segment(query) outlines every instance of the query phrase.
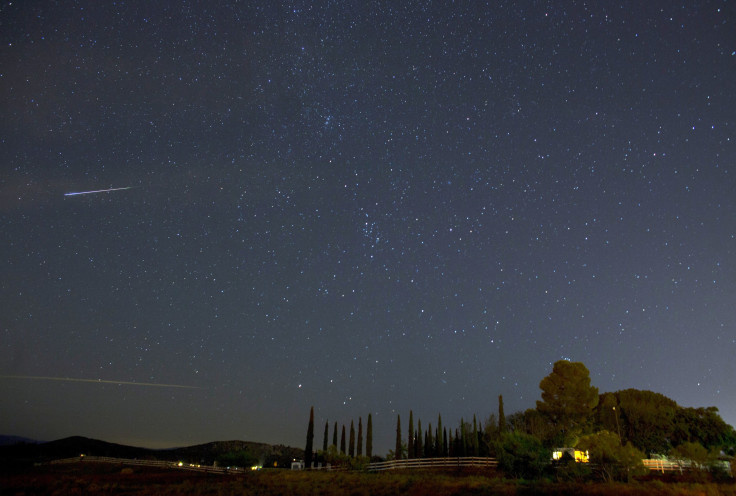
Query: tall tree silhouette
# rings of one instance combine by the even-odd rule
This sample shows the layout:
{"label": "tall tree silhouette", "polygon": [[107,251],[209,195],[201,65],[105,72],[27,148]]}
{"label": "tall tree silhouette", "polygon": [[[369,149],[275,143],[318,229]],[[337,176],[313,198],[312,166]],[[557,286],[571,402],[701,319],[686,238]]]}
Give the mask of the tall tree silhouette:
{"label": "tall tree silhouette", "polygon": [[346,429],[344,424],[343,423],[342,428],[340,443],[340,451],[342,454],[346,454]]}
{"label": "tall tree silhouette", "polygon": [[396,439],[396,442],[394,455],[396,460],[400,460],[401,458],[402,445],[401,438],[401,430],[400,415],[397,415]]}
{"label": "tall tree silhouette", "polygon": [[310,469],[313,459],[313,450],[314,428],[314,414],[313,407],[311,407],[308,428],[305,451],[305,468]]}
{"label": "tall tree silhouette", "polygon": [[338,425],[336,421],[334,424],[334,425],[332,444],[337,450],[338,444]]}
{"label": "tall tree silhouette", "polygon": [[414,411],[410,410],[409,423],[408,433],[407,448],[408,449],[407,456],[409,458],[415,458],[414,447],[413,416],[413,412]]}
{"label": "tall tree silhouette", "polygon": [[498,400],[499,404],[498,409],[498,431],[501,436],[506,430],[506,420],[504,411],[503,396],[499,394]]}
{"label": "tall tree silhouette", "polygon": [[461,438],[460,445],[460,456],[467,456],[467,438],[466,425],[463,418],[461,418],[460,433]]}
{"label": "tall tree silhouette", "polygon": [[323,443],[323,451],[326,452],[328,448],[328,441],[329,423],[330,422],[326,421],[324,430]]}
{"label": "tall tree silhouette", "polygon": [[372,415],[369,413],[367,421],[366,445],[366,456],[370,459],[372,456]]}
{"label": "tall tree silhouette", "polygon": [[360,457],[363,455],[363,434],[362,417],[359,417],[358,433],[357,446],[357,456]]}
{"label": "tall tree silhouette", "polygon": [[437,438],[437,443],[436,456],[440,457],[444,456],[445,446],[444,448],[443,432],[441,414],[438,414]]}
{"label": "tall tree silhouette", "polygon": [[443,451],[441,455],[442,457],[446,457],[449,455],[448,450],[449,450],[448,435],[448,434],[446,426],[443,430]]}
{"label": "tall tree silhouette", "polygon": [[434,442],[432,432],[432,427],[430,422],[427,429],[427,435],[425,439],[425,457],[434,457]]}
{"label": "tall tree silhouette", "polygon": [[416,437],[414,449],[415,449],[415,458],[424,458],[422,439],[423,434],[422,430],[421,419],[418,420],[418,425],[416,433]]}
{"label": "tall tree silhouette", "polygon": [[348,453],[350,457],[354,457],[355,455],[355,433],[354,422],[351,420],[350,428]]}
{"label": "tall tree silhouette", "polygon": [[472,456],[478,456],[478,448],[479,444],[478,435],[478,428],[476,416],[474,413],[473,419],[473,423],[472,444]]}

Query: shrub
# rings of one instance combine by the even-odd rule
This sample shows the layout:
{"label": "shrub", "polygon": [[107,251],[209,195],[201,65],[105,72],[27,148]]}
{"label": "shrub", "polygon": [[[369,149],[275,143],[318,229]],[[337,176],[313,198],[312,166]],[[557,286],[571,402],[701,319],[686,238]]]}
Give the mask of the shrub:
{"label": "shrub", "polygon": [[541,441],[535,437],[521,432],[512,432],[504,434],[496,444],[495,449],[499,466],[508,476],[517,478],[532,479],[537,479],[541,477],[546,469],[550,464],[551,452],[543,446]]}
{"label": "shrub", "polygon": [[598,474],[600,478],[608,482],[616,480],[630,480],[631,476],[643,474],[648,470],[642,465],[643,453],[629,443],[623,446],[618,435],[605,430],[582,437],[576,447],[588,451],[590,460],[598,469]]}

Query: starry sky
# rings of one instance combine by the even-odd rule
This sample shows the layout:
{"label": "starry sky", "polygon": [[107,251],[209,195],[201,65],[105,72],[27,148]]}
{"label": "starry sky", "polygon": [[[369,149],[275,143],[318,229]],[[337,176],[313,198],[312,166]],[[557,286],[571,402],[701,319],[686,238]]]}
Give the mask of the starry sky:
{"label": "starry sky", "polygon": [[45,440],[77,435],[148,447],[167,447],[235,439],[304,446],[310,405],[314,405],[319,446],[324,422],[347,424],[373,414],[375,453],[392,448],[397,414],[450,425],[494,413],[502,393],[507,414],[535,406],[540,381],[560,358],[584,362],[600,392],[634,388],[660,392],[684,406],[717,406],[726,422],[736,424],[736,10],[730,1],[271,1],[27,1],[0,3],[0,274],[0,432]]}

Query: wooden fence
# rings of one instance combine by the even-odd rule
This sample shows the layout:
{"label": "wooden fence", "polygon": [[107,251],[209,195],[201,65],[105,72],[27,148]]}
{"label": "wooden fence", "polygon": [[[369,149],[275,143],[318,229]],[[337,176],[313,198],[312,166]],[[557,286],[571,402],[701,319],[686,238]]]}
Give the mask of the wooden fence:
{"label": "wooden fence", "polygon": [[[425,458],[394,460],[367,464],[367,470],[376,472],[389,470],[449,468],[484,468],[495,469],[498,464],[497,459],[482,457],[448,457],[446,458]],[[51,461],[50,464],[57,464],[87,462],[107,463],[179,469],[210,473],[231,474],[244,473],[244,468],[229,468],[170,461],[133,459],[91,456],[79,456]],[[643,465],[650,470],[663,473],[668,472],[677,472],[682,473],[693,468],[689,461],[675,461],[656,459],[643,459]],[[348,466],[321,467],[322,470],[349,470]],[[723,467],[726,472],[731,473],[730,467],[727,462],[723,462]]]}
{"label": "wooden fence", "polygon": [[370,463],[367,468],[370,471],[380,471],[402,469],[420,469],[443,468],[464,468],[468,467],[481,468],[497,468],[497,460],[493,458],[481,457],[447,457],[445,458],[423,458],[394,460],[374,463]]}
{"label": "wooden fence", "polygon": [[652,471],[657,471],[663,473],[676,471],[682,473],[684,468],[689,469],[689,463],[684,467],[683,463],[679,463],[675,461],[664,460],[660,459],[643,459],[642,462],[645,467]]}
{"label": "wooden fence", "polygon": [[[475,457],[456,457],[452,458],[431,458],[394,460],[374,463],[370,463],[367,467],[368,471],[380,471],[406,469],[459,468],[496,468],[497,462],[495,458]],[[238,469],[192,464],[180,462],[153,460],[114,458],[110,457],[86,456],[79,456],[65,459],[54,460],[48,463],[56,464],[86,462],[109,463],[124,465],[134,465],[189,470],[213,473],[243,473],[244,469]],[[319,469],[331,471],[350,470],[347,466],[326,466]]]}
{"label": "wooden fence", "polygon": [[681,473],[693,470],[709,470],[720,469],[731,476],[732,473],[730,463],[722,460],[706,465],[699,465],[688,460],[673,460],[651,459],[645,459],[641,461],[645,467],[652,471],[657,471],[662,473],[669,472],[677,472]]}

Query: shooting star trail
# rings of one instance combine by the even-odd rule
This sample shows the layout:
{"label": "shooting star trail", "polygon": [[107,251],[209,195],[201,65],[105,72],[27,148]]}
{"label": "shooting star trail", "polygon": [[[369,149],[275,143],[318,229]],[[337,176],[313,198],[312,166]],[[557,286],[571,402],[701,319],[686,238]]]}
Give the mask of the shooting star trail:
{"label": "shooting star trail", "polygon": [[120,188],[114,188],[98,190],[78,192],[75,192],[65,193],[64,196],[73,196],[91,194],[106,192],[118,191],[131,189],[133,187],[122,187]]}
{"label": "shooting star trail", "polygon": [[129,385],[151,387],[173,388],[188,389],[201,389],[200,387],[194,386],[171,384],[152,383],[125,381],[121,381],[97,379],[85,379],[62,377],[32,376],[22,376],[0,375],[0,379],[38,380],[50,381],[69,382],[94,383],[103,384]]}

